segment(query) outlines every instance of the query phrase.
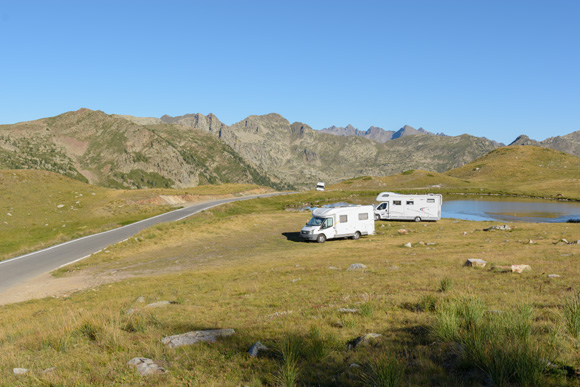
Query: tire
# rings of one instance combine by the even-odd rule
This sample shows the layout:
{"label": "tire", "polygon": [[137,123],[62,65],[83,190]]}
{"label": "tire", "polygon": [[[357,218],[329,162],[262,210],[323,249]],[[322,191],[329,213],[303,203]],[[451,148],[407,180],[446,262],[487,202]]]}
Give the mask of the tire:
{"label": "tire", "polygon": [[319,243],[324,243],[326,241],[326,237],[325,234],[319,234],[317,237],[316,241]]}
{"label": "tire", "polygon": [[421,218],[419,217],[415,217],[414,220],[416,222],[420,222],[421,220]]}
{"label": "tire", "polygon": [[359,231],[356,231],[352,237],[353,240],[357,240],[359,239],[361,235]]}

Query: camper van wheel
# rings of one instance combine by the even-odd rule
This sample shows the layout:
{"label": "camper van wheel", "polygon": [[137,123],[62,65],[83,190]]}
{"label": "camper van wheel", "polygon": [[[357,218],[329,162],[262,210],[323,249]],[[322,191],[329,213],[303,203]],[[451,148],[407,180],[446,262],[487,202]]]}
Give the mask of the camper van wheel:
{"label": "camper van wheel", "polygon": [[361,235],[360,232],[356,231],[358,232],[355,232],[352,238],[353,240],[357,240],[359,239]]}
{"label": "camper van wheel", "polygon": [[421,218],[419,217],[415,217],[414,220],[416,222],[420,222],[421,220]]}
{"label": "camper van wheel", "polygon": [[320,243],[324,243],[326,240],[326,236],[323,234],[319,234],[317,238],[317,242]]}

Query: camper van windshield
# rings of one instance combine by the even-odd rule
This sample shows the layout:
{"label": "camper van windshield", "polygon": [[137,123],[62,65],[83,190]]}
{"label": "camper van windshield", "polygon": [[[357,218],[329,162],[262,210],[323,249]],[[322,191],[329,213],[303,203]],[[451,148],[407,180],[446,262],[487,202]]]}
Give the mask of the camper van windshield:
{"label": "camper van windshield", "polygon": [[310,226],[319,226],[323,223],[324,219],[322,218],[314,217],[305,225]]}

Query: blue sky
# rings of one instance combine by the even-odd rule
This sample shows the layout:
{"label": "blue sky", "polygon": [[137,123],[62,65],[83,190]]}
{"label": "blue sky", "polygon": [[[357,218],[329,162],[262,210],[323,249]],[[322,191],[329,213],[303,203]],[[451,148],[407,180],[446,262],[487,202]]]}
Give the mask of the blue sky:
{"label": "blue sky", "polygon": [[0,5],[0,123],[12,123],[51,116],[82,107],[113,113],[140,116],[182,115],[188,113],[213,113],[228,125],[254,114],[280,113],[290,121],[305,122],[316,129],[351,124],[362,130],[374,125],[393,131],[406,124],[452,135],[467,133],[508,143],[521,133],[539,140],[580,130],[580,1],[489,0],[357,1],[52,1],[1,0]]}

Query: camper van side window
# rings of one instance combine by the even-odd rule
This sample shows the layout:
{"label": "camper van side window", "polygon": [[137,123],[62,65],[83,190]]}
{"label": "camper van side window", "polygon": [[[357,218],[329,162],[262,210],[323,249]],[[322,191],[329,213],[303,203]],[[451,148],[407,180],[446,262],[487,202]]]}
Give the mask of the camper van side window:
{"label": "camper van side window", "polygon": [[346,223],[348,222],[348,218],[347,215],[340,215],[339,221],[341,222],[339,223]]}
{"label": "camper van side window", "polygon": [[358,215],[358,219],[361,220],[368,220],[368,213],[359,213]]}
{"label": "camper van side window", "polygon": [[399,200],[395,200],[394,202],[393,200],[393,205],[401,205],[401,201]]}
{"label": "camper van side window", "polygon": [[435,199],[429,198],[427,199],[427,203],[435,203]]}
{"label": "camper van side window", "polygon": [[412,201],[406,201],[406,204],[409,205],[414,205],[414,201],[410,200]]}
{"label": "camper van side window", "polygon": [[322,229],[323,228],[328,228],[333,226],[332,218],[325,218],[323,225]]}

